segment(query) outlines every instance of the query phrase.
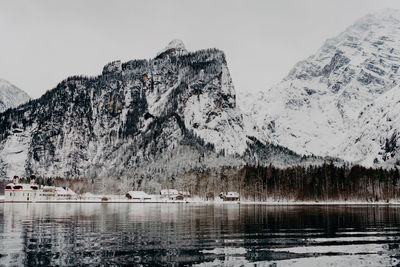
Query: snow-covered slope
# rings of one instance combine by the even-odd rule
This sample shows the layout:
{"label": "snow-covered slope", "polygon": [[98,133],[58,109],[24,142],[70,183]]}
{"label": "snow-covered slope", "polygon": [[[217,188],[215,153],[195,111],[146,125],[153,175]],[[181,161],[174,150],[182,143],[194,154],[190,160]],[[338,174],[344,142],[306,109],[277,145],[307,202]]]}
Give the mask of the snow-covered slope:
{"label": "snow-covered slope", "polygon": [[390,130],[379,127],[374,129],[367,125],[368,120],[380,125],[381,112],[374,114],[368,111],[376,100],[382,101],[376,106],[382,106],[385,114],[396,104],[396,99],[388,96],[399,89],[400,76],[398,71],[400,64],[400,11],[386,9],[376,13],[365,16],[336,37],[328,40],[323,45],[316,53],[305,60],[297,63],[281,83],[261,93],[252,107],[250,112],[255,118],[258,124],[274,141],[299,153],[308,154],[338,156],[354,162],[362,162],[370,166],[379,153],[377,149],[363,148],[361,144],[353,140],[358,132],[368,126],[370,131],[374,131],[375,141],[384,138],[400,126],[393,123],[394,129]]}
{"label": "snow-covered slope", "polygon": [[400,87],[398,86],[380,96],[374,101],[363,109],[360,113],[358,118],[359,122],[357,128],[350,132],[344,143],[339,148],[340,153],[343,158],[349,161],[355,161],[358,163],[369,166],[373,165],[392,166],[396,165],[400,167]]}
{"label": "snow-covered slope", "polygon": [[239,91],[237,93],[237,104],[240,109],[245,113],[247,114],[251,111],[253,106],[256,101],[256,97],[258,97],[258,94],[253,92]]}
{"label": "snow-covered slope", "polygon": [[0,79],[0,112],[2,112],[9,108],[16,107],[28,101],[29,101],[30,98],[27,93],[26,93],[9,82],[3,79]]}
{"label": "snow-covered slope", "polygon": [[9,177],[16,173],[21,175],[31,172],[44,176],[85,177],[110,177],[143,175],[154,177],[154,173],[162,173],[163,177],[195,168],[211,168],[223,165],[235,166],[247,163],[272,163],[279,166],[299,163],[304,159],[287,149],[267,143],[264,135],[250,119],[236,105],[236,97],[224,53],[216,48],[189,53],[181,41],[174,40],[152,60],[134,60],[123,63],[116,61],[107,64],[103,69],[102,75],[94,78],[78,77],[70,77],[38,99],[21,106],[15,110],[0,114],[0,175]]}

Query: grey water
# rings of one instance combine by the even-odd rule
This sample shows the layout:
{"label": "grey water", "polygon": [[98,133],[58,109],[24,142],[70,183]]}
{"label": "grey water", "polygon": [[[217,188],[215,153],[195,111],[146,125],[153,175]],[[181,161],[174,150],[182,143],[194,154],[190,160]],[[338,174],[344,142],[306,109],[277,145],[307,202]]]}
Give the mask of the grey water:
{"label": "grey water", "polygon": [[170,204],[130,203],[18,203],[1,203],[0,208],[0,266],[7,266],[192,266],[326,266],[391,266],[399,264],[400,254],[400,206],[278,206],[238,204]]}

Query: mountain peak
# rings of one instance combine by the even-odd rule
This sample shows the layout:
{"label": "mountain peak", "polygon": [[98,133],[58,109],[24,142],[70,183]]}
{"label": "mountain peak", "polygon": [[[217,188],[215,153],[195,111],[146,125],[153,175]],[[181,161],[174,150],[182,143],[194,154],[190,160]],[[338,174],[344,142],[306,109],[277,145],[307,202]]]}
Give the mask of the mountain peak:
{"label": "mountain peak", "polygon": [[[400,149],[394,151],[392,139],[397,141],[397,116],[391,113],[398,100],[398,96],[390,91],[399,89],[400,79],[399,73],[400,63],[400,11],[395,9],[382,9],[361,18],[338,35],[329,39],[311,56],[295,65],[282,82],[264,92],[250,110],[254,114],[259,125],[273,141],[298,153],[340,157],[368,165],[386,162],[390,165],[398,159],[400,164]],[[376,115],[377,108],[370,112],[373,106],[379,106],[383,114]],[[378,103],[377,99],[385,99],[384,104]]]}
{"label": "mountain peak", "polygon": [[161,51],[157,54],[160,55],[168,51],[174,52],[172,53],[174,54],[187,54],[188,52],[186,49],[184,44],[183,41],[182,41],[178,39],[173,39],[173,40],[169,42],[167,46]]}
{"label": "mountain peak", "polygon": [[385,8],[372,13],[366,15],[357,20],[353,26],[351,27],[360,27],[360,26],[365,30],[369,29],[370,28],[365,26],[374,25],[381,25],[379,26],[385,25],[385,26],[389,25],[393,25],[397,27],[397,24],[400,23],[400,10],[391,8]]}
{"label": "mountain peak", "polygon": [[0,78],[0,87],[7,86],[12,86],[12,84],[8,81],[4,79]]}
{"label": "mountain peak", "polygon": [[16,107],[23,103],[27,102],[30,98],[28,94],[14,85],[8,81],[0,78],[0,112],[2,112],[11,107]]}
{"label": "mountain peak", "polygon": [[400,15],[400,11],[399,9],[389,8],[385,8],[377,11],[369,14],[370,15],[366,15],[366,17],[380,17],[393,18],[398,19]]}
{"label": "mountain peak", "polygon": [[186,50],[185,46],[182,40],[178,39],[173,39],[166,47],[165,49],[167,50],[172,49],[179,49],[187,51]]}

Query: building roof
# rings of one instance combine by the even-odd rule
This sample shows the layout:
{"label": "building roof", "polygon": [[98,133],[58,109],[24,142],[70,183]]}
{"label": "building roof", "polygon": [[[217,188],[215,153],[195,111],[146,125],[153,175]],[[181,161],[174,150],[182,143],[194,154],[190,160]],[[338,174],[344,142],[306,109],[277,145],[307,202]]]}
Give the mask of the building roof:
{"label": "building roof", "polygon": [[64,187],[47,186],[43,186],[42,189],[51,189],[57,192],[58,195],[70,195],[72,196],[77,194],[74,191],[67,187],[63,188]]}
{"label": "building roof", "polygon": [[161,191],[161,195],[177,195],[179,194],[178,190],[174,189],[164,189],[162,190]]}
{"label": "building roof", "polygon": [[239,197],[239,193],[237,192],[226,192],[228,193],[224,196],[227,197]]}
{"label": "building roof", "polygon": [[130,191],[126,193],[128,194],[133,198],[150,198],[152,197],[143,191]]}

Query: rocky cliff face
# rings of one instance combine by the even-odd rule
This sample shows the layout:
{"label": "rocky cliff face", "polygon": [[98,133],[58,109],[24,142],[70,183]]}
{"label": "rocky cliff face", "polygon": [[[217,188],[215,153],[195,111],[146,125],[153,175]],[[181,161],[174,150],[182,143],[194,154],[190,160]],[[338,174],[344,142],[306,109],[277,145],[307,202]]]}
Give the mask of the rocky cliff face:
{"label": "rocky cliff face", "polygon": [[400,78],[399,72],[400,60],[400,12],[396,10],[384,10],[363,17],[338,36],[329,40],[312,56],[296,64],[287,77],[279,84],[261,93],[250,111],[263,131],[274,141],[299,153],[308,154],[338,156],[350,161],[370,165],[387,162],[390,166],[397,153],[397,142],[389,142],[390,152],[385,152],[387,140],[397,139],[399,125],[394,122],[395,114],[388,115],[397,104]]}
{"label": "rocky cliff face", "polygon": [[239,165],[248,162],[274,163],[279,166],[301,162],[300,156],[286,149],[266,143],[264,136],[250,118],[244,115],[236,105],[236,97],[224,53],[216,48],[189,53],[181,42],[176,40],[171,43],[152,60],[134,60],[123,63],[119,61],[111,62],[105,66],[101,75],[93,78],[81,77],[71,77],[63,81],[40,98],[17,108],[0,114],[0,170],[3,177],[32,172],[44,176],[85,177],[111,177],[139,175],[152,175],[159,172],[168,175],[189,170],[193,168],[210,168],[223,165]]}
{"label": "rocky cliff face", "polygon": [[30,99],[29,95],[22,90],[12,84],[6,80],[0,79],[0,112],[2,112],[9,108],[13,108],[18,106],[21,104],[28,102]]}

